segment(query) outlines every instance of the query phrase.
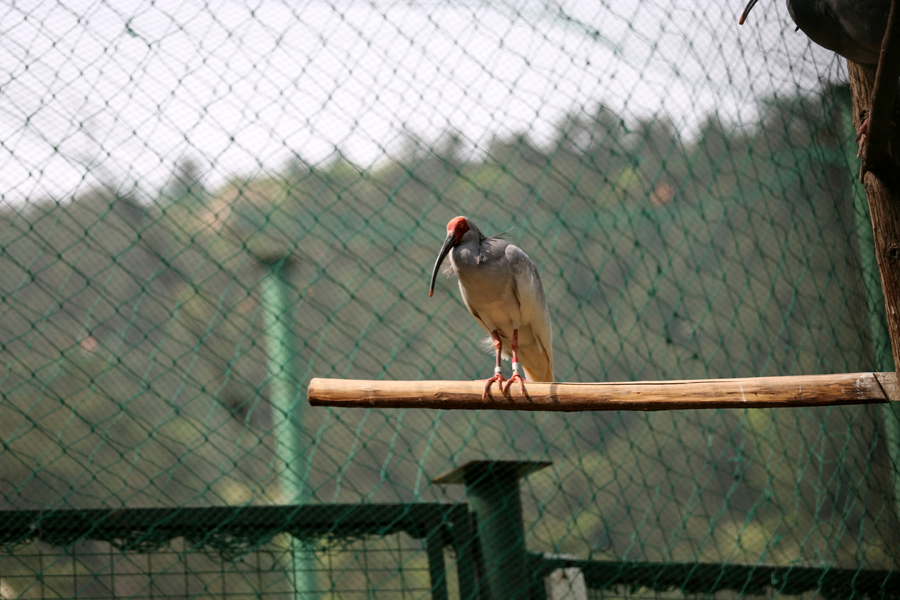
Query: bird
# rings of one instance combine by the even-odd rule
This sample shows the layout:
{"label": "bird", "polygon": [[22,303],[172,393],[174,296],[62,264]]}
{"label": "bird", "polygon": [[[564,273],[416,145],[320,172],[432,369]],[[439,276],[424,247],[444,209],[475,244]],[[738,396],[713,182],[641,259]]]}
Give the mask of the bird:
{"label": "bird", "polygon": [[[798,29],[803,31],[813,42],[846,58],[874,70],[878,62],[892,0],[787,0],[788,10]],[[743,24],[758,0],[749,0],[739,20],[739,24]]]}
{"label": "bird", "polygon": [[[873,71],[877,68],[892,0],[787,0],[788,10],[798,29],[802,31],[815,43]],[[864,119],[857,137],[860,146],[859,157],[866,138],[868,119]],[[758,0],[749,0],[739,20],[741,26]]]}
{"label": "bird", "polygon": [[[549,382],[554,380],[551,318],[538,270],[529,256],[518,247],[498,236],[486,237],[471,220],[464,216],[458,216],[450,220],[446,228],[447,234],[434,265],[429,290],[429,297],[433,296],[435,281],[443,260],[449,253],[452,272],[456,274],[464,304],[481,327],[491,338],[486,342],[492,345],[496,358],[494,376],[486,380],[482,399],[486,401],[492,383],[496,382],[503,393],[508,393],[511,383],[518,381],[521,393],[525,395],[523,379],[519,372],[520,363],[528,381]],[[512,377],[507,381],[502,375],[501,358],[512,358]]]}

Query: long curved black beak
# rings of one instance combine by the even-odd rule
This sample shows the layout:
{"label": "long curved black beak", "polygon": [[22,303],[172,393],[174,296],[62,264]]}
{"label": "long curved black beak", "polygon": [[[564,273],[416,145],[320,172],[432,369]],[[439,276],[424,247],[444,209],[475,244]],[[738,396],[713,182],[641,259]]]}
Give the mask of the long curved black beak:
{"label": "long curved black beak", "polygon": [[441,265],[446,256],[456,244],[456,238],[454,233],[450,232],[445,240],[436,260],[431,278],[429,292],[429,297],[433,296],[434,285]]}
{"label": "long curved black beak", "polygon": [[739,20],[739,25],[743,25],[749,13],[758,0],[749,0],[749,1],[744,10]]}

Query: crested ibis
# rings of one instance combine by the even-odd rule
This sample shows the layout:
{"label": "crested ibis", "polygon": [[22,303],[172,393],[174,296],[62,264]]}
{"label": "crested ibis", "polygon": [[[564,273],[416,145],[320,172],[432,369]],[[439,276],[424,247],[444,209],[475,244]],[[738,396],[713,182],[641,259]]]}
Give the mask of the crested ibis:
{"label": "crested ibis", "polygon": [[[497,382],[503,393],[507,393],[513,381],[518,381],[521,392],[525,396],[523,379],[519,372],[520,363],[529,381],[553,382],[552,328],[550,316],[538,271],[530,257],[518,247],[496,236],[486,238],[471,220],[460,215],[448,223],[446,238],[435,262],[430,283],[429,296],[433,295],[435,281],[443,260],[449,253],[452,272],[457,275],[462,298],[467,308],[484,331],[489,334],[496,357],[495,375],[486,380],[482,398],[486,399],[493,382]],[[502,375],[501,358],[512,358],[512,377],[507,381]]]}

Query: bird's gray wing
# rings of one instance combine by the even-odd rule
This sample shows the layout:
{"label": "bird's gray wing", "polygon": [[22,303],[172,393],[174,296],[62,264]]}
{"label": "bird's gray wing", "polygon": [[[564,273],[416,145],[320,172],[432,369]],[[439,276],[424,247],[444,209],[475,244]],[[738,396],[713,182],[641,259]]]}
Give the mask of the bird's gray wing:
{"label": "bird's gray wing", "polygon": [[510,263],[514,274],[514,283],[520,306],[521,322],[530,324],[535,337],[541,349],[548,357],[552,371],[553,358],[552,353],[552,324],[539,274],[535,265],[528,255],[516,246],[510,244],[506,249],[506,256]]}
{"label": "bird's gray wing", "polygon": [[[464,304],[470,313],[485,332],[490,336],[491,332],[489,328],[483,320],[480,315],[473,307],[470,303],[464,286],[460,280],[459,285],[460,293]],[[490,351],[493,352],[493,342],[489,337],[490,345]]]}

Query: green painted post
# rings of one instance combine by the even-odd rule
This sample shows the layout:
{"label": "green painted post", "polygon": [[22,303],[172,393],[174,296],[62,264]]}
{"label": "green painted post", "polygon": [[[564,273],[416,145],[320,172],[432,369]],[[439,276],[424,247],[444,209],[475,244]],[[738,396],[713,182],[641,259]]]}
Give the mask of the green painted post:
{"label": "green painted post", "polygon": [[[306,441],[302,432],[303,410],[306,403],[301,401],[301,389],[297,374],[294,335],[293,308],[297,295],[289,280],[289,255],[258,258],[270,270],[264,280],[262,299],[265,318],[268,359],[269,385],[276,435],[276,455],[282,472],[279,479],[284,503],[294,505],[305,504],[310,499],[306,486],[307,462]],[[318,595],[314,554],[291,537],[294,578],[294,599],[299,600],[310,600]]]}
{"label": "green painted post", "polygon": [[550,462],[500,461],[472,461],[433,481],[439,484],[465,484],[467,501],[477,519],[477,527],[485,579],[491,600],[529,600],[533,585],[543,585],[543,580],[533,581],[525,545],[522,508],[519,490],[519,480],[527,475],[550,465]]}
{"label": "green painted post", "polygon": [[[895,366],[885,315],[884,296],[874,248],[874,237],[867,198],[863,186],[854,175],[852,167],[859,164],[856,154],[856,144],[847,142],[847,162],[851,169],[850,177],[857,239],[859,248],[862,278],[866,293],[869,332],[872,342],[875,363],[873,369],[884,372],[895,371]],[[900,403],[887,403],[879,406],[888,456],[895,514],[900,523]],[[841,114],[845,139],[852,140],[857,136],[854,126],[851,99],[848,92],[842,106]]]}

